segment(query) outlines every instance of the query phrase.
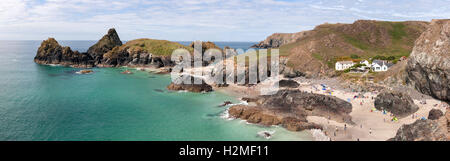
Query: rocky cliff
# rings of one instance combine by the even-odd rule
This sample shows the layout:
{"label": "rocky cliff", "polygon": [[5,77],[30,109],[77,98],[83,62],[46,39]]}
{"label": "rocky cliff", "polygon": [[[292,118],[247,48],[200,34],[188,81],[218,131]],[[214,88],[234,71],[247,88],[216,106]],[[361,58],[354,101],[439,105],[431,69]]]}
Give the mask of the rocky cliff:
{"label": "rocky cliff", "polygon": [[406,82],[415,87],[418,91],[444,101],[450,102],[450,19],[445,20],[433,20],[431,23],[429,28],[416,40],[414,48],[409,58],[406,70],[407,74]]}
{"label": "rocky cliff", "polygon": [[390,92],[385,91],[379,94],[378,94],[375,100],[374,104],[376,109],[381,110],[385,110],[390,112],[396,116],[399,117],[405,117],[417,111],[419,108],[418,106],[414,104],[414,102],[410,96],[405,93],[398,92],[394,91],[390,91]]}

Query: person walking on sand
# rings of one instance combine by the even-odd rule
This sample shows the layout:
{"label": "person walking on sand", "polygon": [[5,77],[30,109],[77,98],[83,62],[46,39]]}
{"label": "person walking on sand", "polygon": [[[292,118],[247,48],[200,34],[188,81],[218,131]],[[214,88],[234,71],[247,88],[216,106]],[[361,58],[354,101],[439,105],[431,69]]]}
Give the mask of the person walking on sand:
{"label": "person walking on sand", "polygon": [[344,126],[344,132],[347,128],[347,125],[345,123]]}
{"label": "person walking on sand", "polygon": [[369,132],[369,134],[372,134],[372,131],[370,127]]}

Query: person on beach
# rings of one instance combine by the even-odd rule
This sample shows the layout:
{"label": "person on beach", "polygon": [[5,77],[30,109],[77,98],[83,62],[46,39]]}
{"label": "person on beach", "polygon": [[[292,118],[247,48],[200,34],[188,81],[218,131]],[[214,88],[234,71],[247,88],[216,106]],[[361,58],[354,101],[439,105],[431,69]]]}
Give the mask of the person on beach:
{"label": "person on beach", "polygon": [[370,127],[369,132],[369,134],[372,134],[372,131]]}

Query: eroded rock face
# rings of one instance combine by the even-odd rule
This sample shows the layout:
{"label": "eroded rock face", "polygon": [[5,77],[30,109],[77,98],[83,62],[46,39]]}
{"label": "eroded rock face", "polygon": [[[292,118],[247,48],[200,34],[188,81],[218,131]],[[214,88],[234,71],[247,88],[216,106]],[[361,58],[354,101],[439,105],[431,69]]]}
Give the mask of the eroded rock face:
{"label": "eroded rock face", "polygon": [[408,95],[404,93],[398,92],[393,91],[391,92],[384,91],[377,96],[374,103],[375,104],[375,108],[379,110],[385,110],[390,112],[398,117],[405,117],[417,111],[420,108],[416,105],[415,105],[411,97]]}
{"label": "eroded rock face", "polygon": [[443,127],[437,120],[418,120],[412,124],[406,125],[402,125],[397,132],[395,137],[388,140],[389,141],[446,141],[447,139],[447,127]]}
{"label": "eroded rock face", "polygon": [[444,101],[450,102],[450,18],[445,20],[433,20],[431,23],[429,28],[416,40],[414,48],[410,56],[406,70],[407,74],[406,82],[415,87],[418,91]]}
{"label": "eroded rock face", "polygon": [[[212,86],[206,84],[204,80],[200,78],[195,77],[186,75],[183,75],[170,84],[167,88],[167,89],[176,91],[180,91],[186,90],[186,91],[199,93],[202,92],[208,92],[212,91]],[[195,84],[196,81],[202,82],[199,84]]]}
{"label": "eroded rock face", "polygon": [[115,29],[114,28],[110,28],[112,29],[109,29],[107,34],[102,37],[99,41],[88,49],[87,53],[93,58],[95,63],[97,64],[101,63],[104,54],[109,51],[113,49],[114,47],[123,45],[122,44],[122,42],[119,37]]}
{"label": "eroded rock face", "polygon": [[73,51],[68,47],[64,47],[60,45],[59,44],[54,38],[49,38],[41,43],[41,46],[40,46],[34,59],[35,62],[39,64],[58,64],[66,66],[78,67],[82,67],[86,68],[95,66],[91,56],[85,53],[80,53],[77,51]]}

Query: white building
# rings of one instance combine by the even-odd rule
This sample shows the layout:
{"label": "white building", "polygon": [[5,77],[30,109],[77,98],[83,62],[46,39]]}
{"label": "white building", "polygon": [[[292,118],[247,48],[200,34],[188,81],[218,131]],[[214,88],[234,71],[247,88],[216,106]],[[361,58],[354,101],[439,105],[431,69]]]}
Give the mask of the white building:
{"label": "white building", "polygon": [[375,72],[383,72],[388,70],[393,64],[389,63],[385,61],[379,60],[374,60],[371,65],[372,70]]}
{"label": "white building", "polygon": [[359,63],[361,64],[365,64],[367,66],[365,67],[370,67],[372,65],[368,62],[370,61],[364,60]]}
{"label": "white building", "polygon": [[336,61],[335,70],[342,71],[340,70],[344,70],[347,69],[353,66],[354,65],[356,64],[352,61],[338,61],[337,63]]}
{"label": "white building", "polygon": [[361,70],[366,70],[366,68],[370,68],[369,69],[371,68],[371,64],[368,62],[370,61],[365,60],[361,61],[358,63],[363,64],[366,66],[362,66],[357,69]]}

